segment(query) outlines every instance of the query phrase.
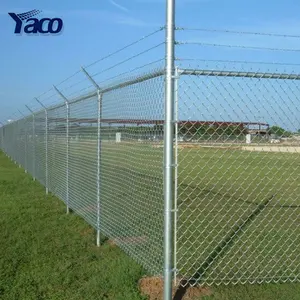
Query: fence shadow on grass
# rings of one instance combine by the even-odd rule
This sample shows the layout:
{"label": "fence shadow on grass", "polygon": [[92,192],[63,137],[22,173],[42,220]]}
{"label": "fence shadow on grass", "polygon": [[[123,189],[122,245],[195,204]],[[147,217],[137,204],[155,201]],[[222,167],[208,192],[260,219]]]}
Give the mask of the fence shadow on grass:
{"label": "fence shadow on grass", "polygon": [[235,226],[235,228],[221,241],[204,262],[190,280],[181,280],[180,285],[175,294],[173,300],[182,300],[187,291],[190,286],[193,286],[200,282],[203,277],[205,273],[213,263],[223,255],[227,250],[233,246],[235,240],[238,236],[240,232],[241,232],[254,221],[257,216],[265,209],[270,202],[276,195],[273,195],[262,203],[257,205],[257,208],[248,216],[246,220]]}

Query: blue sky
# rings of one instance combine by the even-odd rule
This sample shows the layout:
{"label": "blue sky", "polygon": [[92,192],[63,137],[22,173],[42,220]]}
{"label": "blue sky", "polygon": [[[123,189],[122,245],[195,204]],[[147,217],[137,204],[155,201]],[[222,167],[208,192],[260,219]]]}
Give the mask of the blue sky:
{"label": "blue sky", "polygon": [[[0,78],[0,121],[4,121],[13,115],[16,119],[18,109],[25,113],[24,105],[32,102],[33,97],[37,96],[51,88],[52,84],[57,84],[78,70],[81,65],[87,65],[122,46],[164,25],[165,11],[165,0],[136,0],[60,1],[56,0],[44,2],[34,0],[20,1],[2,0],[0,4],[0,30],[1,40],[0,55],[1,59]],[[262,1],[254,0],[249,1],[233,0],[177,0],[177,27],[232,29],[233,30],[282,33],[300,35],[300,22],[299,18],[300,2],[296,0],[266,0]],[[300,52],[264,51],[254,51],[194,46],[178,46],[177,57],[182,58],[219,59],[231,59],[257,61],[300,63]],[[300,38],[277,38],[191,31],[181,31],[177,33],[177,40],[211,43],[300,49]],[[20,13],[38,8],[43,11],[43,17],[61,17],[64,22],[64,31],[58,36],[29,36],[25,35],[17,36],[13,33],[14,29],[14,23],[7,13],[11,12]],[[159,34],[122,54],[109,60],[102,64],[97,64],[92,72],[102,70],[131,54],[138,53],[163,41],[163,35]],[[139,59],[136,65],[163,58],[165,48],[161,47]],[[122,72],[129,69],[126,64],[117,70],[112,70],[110,76],[117,72]],[[297,72],[300,67],[290,66],[285,69],[280,68],[280,72],[285,70]],[[216,63],[206,63],[207,67],[216,66]],[[252,64],[252,68],[261,68]]]}

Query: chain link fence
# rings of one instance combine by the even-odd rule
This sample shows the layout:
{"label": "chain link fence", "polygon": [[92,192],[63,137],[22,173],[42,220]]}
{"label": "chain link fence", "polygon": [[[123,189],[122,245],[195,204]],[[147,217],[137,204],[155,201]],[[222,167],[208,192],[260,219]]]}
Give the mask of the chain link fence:
{"label": "chain link fence", "polygon": [[[225,284],[299,281],[300,267],[300,230],[299,223],[300,197],[300,140],[296,130],[300,128],[299,101],[300,76],[291,74],[237,72],[189,69],[179,70],[176,139],[177,158],[176,181],[176,192],[175,261],[178,278],[183,285],[192,284]],[[281,127],[273,125],[281,123]]]}
{"label": "chain link fence", "polygon": [[[300,138],[294,133],[299,126],[299,76],[279,74],[257,74],[183,69],[178,71],[176,90],[175,128],[174,139],[175,148],[174,255],[174,267],[177,279],[183,284],[207,284],[288,281],[298,280],[300,264],[299,252],[300,242],[299,221],[300,195]],[[153,274],[161,274],[163,263],[163,158],[164,80],[163,71],[156,71],[119,84],[102,91],[98,91],[38,112],[1,128],[0,139],[1,149],[55,195],[64,201],[69,209],[81,216],[98,231],[109,237]],[[285,131],[275,126],[270,124],[283,124]]]}
{"label": "chain link fence", "polygon": [[[233,69],[221,67],[211,68],[178,66],[174,77],[174,97],[165,91],[167,76],[165,68],[148,68],[162,59],[147,63],[148,72],[140,72],[141,66],[103,80],[101,74],[114,68],[162,45],[160,43],[101,71],[88,72],[84,69],[70,77],[74,82],[66,88],[58,85],[46,97],[56,103],[48,106],[38,99],[39,109],[0,128],[0,148],[44,186],[50,192],[65,202],[68,212],[72,211],[84,218],[97,232],[97,245],[100,245],[100,233],[110,239],[154,275],[170,274],[182,286],[201,284],[228,284],[299,281],[300,267],[300,213],[300,134],[300,76],[291,72],[242,71],[241,62]],[[167,108],[167,93],[174,101]],[[163,221],[167,219],[172,221],[170,228]],[[166,144],[166,131],[172,132]],[[171,210],[167,204],[167,198],[172,200]],[[172,257],[172,267],[167,263]],[[170,176],[165,176],[167,168]]]}
{"label": "chain link fence", "polygon": [[98,245],[100,241],[100,233],[108,237],[128,253],[153,274],[161,274],[163,259],[163,174],[162,169],[163,151],[162,138],[163,132],[159,125],[164,115],[164,79],[162,71],[155,71],[151,73],[133,78],[116,85],[75,99],[63,99],[66,101],[53,107],[44,109],[20,120],[11,123],[1,128],[1,149],[35,178],[50,192],[65,202],[67,211],[71,210],[82,217],[98,231]]}

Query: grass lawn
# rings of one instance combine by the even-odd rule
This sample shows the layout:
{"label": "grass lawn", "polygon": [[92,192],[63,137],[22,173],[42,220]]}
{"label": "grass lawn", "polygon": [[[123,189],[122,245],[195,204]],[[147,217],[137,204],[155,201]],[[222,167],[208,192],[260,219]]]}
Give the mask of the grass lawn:
{"label": "grass lawn", "polygon": [[[137,285],[139,278],[145,274],[144,270],[118,248],[111,246],[105,242],[101,248],[95,247],[95,230],[81,218],[73,214],[65,215],[65,204],[53,196],[46,197],[43,187],[11,162],[4,154],[0,152],[0,300],[71,299],[117,299],[121,300],[132,299],[145,299],[140,295]],[[289,284],[244,285],[212,287],[212,295],[200,298],[201,299],[233,300],[237,299],[250,300],[276,299],[281,300],[300,300],[300,284]],[[203,204],[206,196],[195,189],[194,194],[187,191],[190,195],[189,202],[194,203],[197,195]],[[218,203],[222,185],[215,185],[215,190],[210,191]],[[213,153],[209,152],[198,152],[197,157],[207,161],[209,154],[214,161]],[[195,155],[188,151],[185,158],[186,164],[190,163],[196,165],[192,160]],[[179,191],[179,205],[187,205],[183,191]],[[230,205],[236,204],[233,197],[227,200]],[[189,185],[191,189],[197,186],[196,180]],[[291,163],[295,164],[298,158],[294,156]],[[182,182],[187,175],[181,172]],[[235,250],[233,246],[226,255]],[[194,175],[199,174],[194,167]],[[252,162],[251,166],[255,169],[256,165]],[[118,164],[121,169],[122,165],[120,160]],[[245,161],[246,157],[242,157],[241,161]],[[198,208],[200,204],[194,204]],[[148,174],[153,171],[149,169]]]}
{"label": "grass lawn", "polygon": [[279,281],[299,278],[300,270],[300,183],[300,157],[299,153],[278,153],[254,152],[231,149],[221,149],[217,147],[210,148],[184,149],[179,151],[179,166],[177,254],[178,262],[177,267],[182,275],[187,278],[192,277],[210,284],[221,282],[240,283],[256,283],[263,279],[270,281]]}
{"label": "grass lawn", "polygon": [[77,300],[94,299],[107,299],[132,300],[145,299],[140,295],[137,285],[139,278],[144,274],[142,268],[122,252],[119,248],[110,246],[105,242],[101,248],[95,247],[95,234],[93,229],[82,219],[74,214],[66,215],[64,202],[52,196],[45,197],[44,188],[38,183],[34,183],[31,177],[12,163],[4,154],[0,152],[0,299],[4,300],[71,299]]}

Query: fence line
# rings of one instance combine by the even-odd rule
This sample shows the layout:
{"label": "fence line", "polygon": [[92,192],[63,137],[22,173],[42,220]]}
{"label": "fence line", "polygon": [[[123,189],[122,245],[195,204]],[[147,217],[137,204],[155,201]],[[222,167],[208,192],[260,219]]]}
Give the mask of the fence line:
{"label": "fence line", "polygon": [[[163,124],[164,83],[163,70],[155,71],[135,77],[104,89],[98,87],[97,91],[69,100],[57,89],[59,95],[63,102],[49,108],[36,99],[43,109],[31,115],[0,128],[0,148],[7,153],[45,186],[46,190],[61,198],[66,203],[67,213],[71,210],[85,218],[97,231],[96,242],[100,247],[100,232],[110,238],[154,274],[160,274],[162,270],[163,209],[162,168],[159,164],[163,159],[162,147],[154,148],[152,140],[136,141],[144,135],[152,134],[157,123]],[[142,165],[148,165],[152,156],[154,163],[146,171]],[[151,87],[148,93],[144,93],[143,87]],[[120,140],[116,142],[116,136],[120,131]],[[149,218],[148,225],[144,224],[144,218]],[[135,154],[134,158],[128,157],[130,153]],[[137,102],[132,101],[138,95]],[[130,177],[135,178],[136,184]],[[144,211],[147,206],[149,211]]]}
{"label": "fence line", "polygon": [[[34,100],[39,106],[37,111],[27,106],[30,116],[22,114],[22,118],[0,127],[0,148],[44,186],[47,194],[51,192],[65,202],[67,214],[72,211],[84,218],[97,231],[96,244],[100,246],[102,236],[106,236],[119,246],[152,274],[164,276],[164,300],[171,300],[173,280],[184,287],[197,284],[226,284],[299,281],[300,268],[299,189],[300,138],[296,131],[300,128],[299,74],[290,72],[252,71],[217,68],[175,66],[173,1],[170,1],[166,44],[166,69],[161,67],[132,76],[131,72],[121,73],[127,77],[101,87],[98,78],[85,68],[52,88],[50,98],[59,97],[59,102],[47,107],[39,97]],[[67,92],[72,85],[64,89],[61,84],[83,74],[77,85],[87,81],[90,86],[80,90],[81,95]]]}
{"label": "fence line", "polygon": [[[300,128],[299,93],[299,76],[291,74],[264,73],[192,69],[181,69],[178,92],[178,112],[177,147],[178,173],[175,187],[177,191],[177,217],[175,231],[176,277],[183,286],[202,284],[208,285],[273,282],[299,281],[300,267],[299,243],[300,231],[298,226],[300,201],[299,192],[300,137],[296,130]],[[260,119],[263,114],[264,122]]]}

